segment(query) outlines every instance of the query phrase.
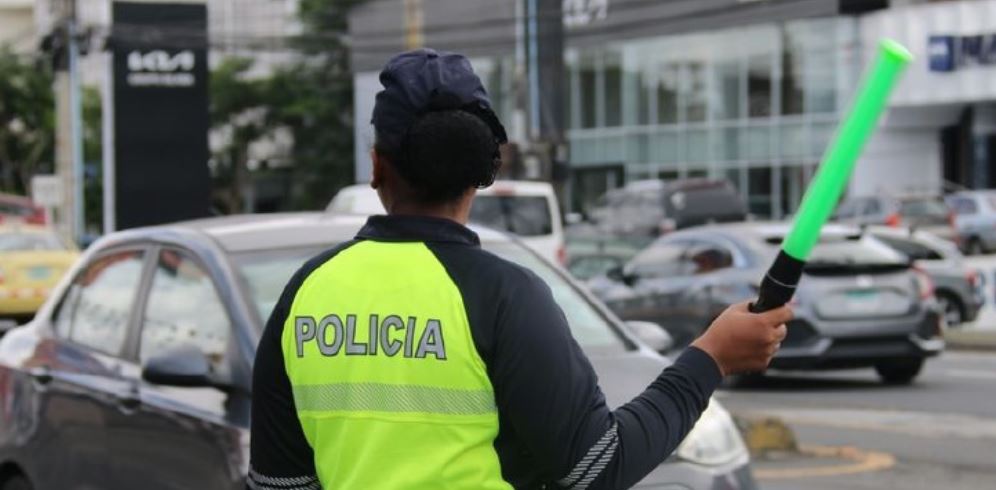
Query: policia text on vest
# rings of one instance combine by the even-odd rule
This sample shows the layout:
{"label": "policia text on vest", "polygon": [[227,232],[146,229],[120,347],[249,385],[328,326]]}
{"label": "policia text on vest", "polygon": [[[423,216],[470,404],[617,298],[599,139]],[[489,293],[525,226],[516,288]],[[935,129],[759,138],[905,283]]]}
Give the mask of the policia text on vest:
{"label": "policia text on vest", "polygon": [[299,316],[295,318],[296,353],[299,358],[305,357],[305,343],[314,340],[320,355],[328,357],[340,355],[381,355],[393,357],[399,354],[406,358],[422,359],[431,356],[438,360],[447,360],[441,320],[431,319],[425,321],[416,345],[416,336],[420,322],[416,317],[409,316],[406,323],[399,315],[387,315],[381,321],[376,313],[369,316],[368,339],[357,340],[357,316],[352,314],[345,315],[345,322],[339,315],[331,314],[319,319],[309,316]]}

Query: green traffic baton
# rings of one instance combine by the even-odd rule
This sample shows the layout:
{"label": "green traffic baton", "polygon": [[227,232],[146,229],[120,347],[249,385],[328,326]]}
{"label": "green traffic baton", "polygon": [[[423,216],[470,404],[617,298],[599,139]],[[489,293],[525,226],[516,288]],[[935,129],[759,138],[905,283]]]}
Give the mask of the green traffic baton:
{"label": "green traffic baton", "polygon": [[781,250],[761,283],[757,301],[749,306],[752,312],[759,313],[780,307],[790,301],[802,274],[807,259],[819,239],[821,230],[836,206],[845,188],[862,149],[870,137],[903,70],[913,58],[912,54],[896,41],[886,39],[879,43],[877,59],[866,75],[854,98],[852,107],[839,126],[823,157],[821,164],[804,196],[791,229],[782,244]]}

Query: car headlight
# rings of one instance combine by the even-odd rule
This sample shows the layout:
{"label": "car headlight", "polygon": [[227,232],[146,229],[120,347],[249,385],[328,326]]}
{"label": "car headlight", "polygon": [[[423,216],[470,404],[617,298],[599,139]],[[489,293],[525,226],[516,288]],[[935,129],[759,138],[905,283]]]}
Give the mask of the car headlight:
{"label": "car headlight", "polygon": [[712,466],[721,465],[742,458],[746,461],[749,457],[747,450],[731,416],[716,400],[711,400],[708,407],[685,439],[679,446],[675,454],[680,459],[699,464]]}

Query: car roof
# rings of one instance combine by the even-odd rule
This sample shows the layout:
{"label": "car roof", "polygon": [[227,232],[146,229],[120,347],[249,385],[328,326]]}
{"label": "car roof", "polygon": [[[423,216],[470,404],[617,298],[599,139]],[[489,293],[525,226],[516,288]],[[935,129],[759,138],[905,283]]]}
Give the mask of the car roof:
{"label": "car roof", "polygon": [[[788,221],[746,221],[742,222],[720,223],[691,227],[672,234],[677,237],[686,234],[691,235],[703,232],[710,232],[722,234],[732,238],[745,237],[751,237],[762,240],[781,238],[789,233],[792,223]],[[822,228],[821,235],[826,236],[847,236],[860,234],[860,228],[853,226],[834,223],[828,223]]]}
{"label": "car roof", "polygon": [[[295,213],[248,214],[200,219],[126,231],[114,234],[120,238],[129,237],[135,239],[170,236],[174,238],[178,234],[191,238],[210,239],[230,253],[287,248],[309,248],[326,246],[352,239],[366,221],[367,217],[351,215],[332,215],[321,212],[299,212]],[[512,242],[511,238],[500,232],[483,227],[470,226],[484,242]]]}
{"label": "car roof", "polygon": [[530,195],[538,195],[545,196],[553,194],[553,190],[552,185],[546,182],[530,181],[498,180],[492,185],[486,188],[476,191],[478,195],[493,195],[507,193]]}

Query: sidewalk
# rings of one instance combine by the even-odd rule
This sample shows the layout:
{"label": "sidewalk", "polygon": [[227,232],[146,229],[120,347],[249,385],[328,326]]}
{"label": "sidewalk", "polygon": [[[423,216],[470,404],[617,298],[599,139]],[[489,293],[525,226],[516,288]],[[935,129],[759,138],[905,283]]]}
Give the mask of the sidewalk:
{"label": "sidewalk", "polygon": [[996,351],[996,328],[982,328],[970,325],[960,328],[947,330],[944,335],[946,343],[946,347],[951,350],[973,350]]}

